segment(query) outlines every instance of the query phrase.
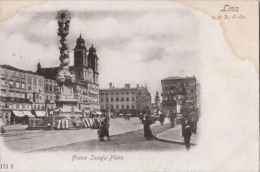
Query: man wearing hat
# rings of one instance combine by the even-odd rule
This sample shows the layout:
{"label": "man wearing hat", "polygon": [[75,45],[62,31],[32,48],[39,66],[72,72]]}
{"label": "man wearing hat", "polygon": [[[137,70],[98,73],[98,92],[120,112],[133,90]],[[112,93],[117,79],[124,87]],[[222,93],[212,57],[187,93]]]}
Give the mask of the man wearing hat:
{"label": "man wearing hat", "polygon": [[190,148],[190,140],[192,133],[191,122],[188,114],[184,114],[184,117],[182,123],[182,134],[184,138],[184,141],[186,149],[189,150]]}

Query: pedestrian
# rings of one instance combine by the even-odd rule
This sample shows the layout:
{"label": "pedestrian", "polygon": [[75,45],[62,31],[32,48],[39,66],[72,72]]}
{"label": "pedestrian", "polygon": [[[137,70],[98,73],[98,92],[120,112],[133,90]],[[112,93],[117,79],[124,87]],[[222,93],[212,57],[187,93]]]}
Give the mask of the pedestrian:
{"label": "pedestrian", "polygon": [[151,122],[150,118],[148,114],[145,115],[144,126],[144,137],[148,140],[155,138],[154,137],[152,133],[150,128]]}
{"label": "pedestrian", "polygon": [[105,128],[104,121],[102,121],[99,128],[97,132],[99,140],[102,141],[104,141],[104,133],[105,129],[104,126]]}
{"label": "pedestrian", "polygon": [[107,118],[105,118],[104,121],[102,121],[98,131],[98,133],[100,141],[104,141],[104,137],[107,137],[108,141],[111,141],[109,134],[109,126],[110,128],[109,119]]}
{"label": "pedestrian", "polygon": [[143,114],[141,113],[140,112],[139,117],[140,123],[143,123]]}
{"label": "pedestrian", "polygon": [[2,135],[6,132],[5,131],[4,125],[1,125],[1,133]]}
{"label": "pedestrian", "polygon": [[171,113],[169,117],[170,117],[170,120],[171,128],[174,128],[175,126],[175,114],[173,113]]}
{"label": "pedestrian", "polygon": [[159,117],[161,125],[163,125],[164,124],[165,116],[162,112]]}
{"label": "pedestrian", "polygon": [[198,116],[196,111],[195,110],[193,114],[192,112],[191,119],[191,121],[192,133],[196,134],[197,130],[197,128]]}
{"label": "pedestrian", "polygon": [[184,141],[186,149],[189,150],[190,148],[190,140],[192,133],[191,122],[189,118],[185,117],[182,124],[182,134],[184,138]]}

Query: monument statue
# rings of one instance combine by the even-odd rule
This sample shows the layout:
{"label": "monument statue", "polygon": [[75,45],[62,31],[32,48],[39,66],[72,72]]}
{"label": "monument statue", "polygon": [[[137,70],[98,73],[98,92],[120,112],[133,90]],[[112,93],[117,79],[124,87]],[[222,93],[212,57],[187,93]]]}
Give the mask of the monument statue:
{"label": "monument statue", "polygon": [[59,111],[69,113],[73,108],[73,112],[76,107],[77,103],[77,99],[75,99],[74,90],[76,88],[75,79],[75,75],[71,74],[69,70],[69,65],[70,61],[69,56],[69,52],[67,42],[67,37],[69,33],[69,29],[71,17],[71,13],[67,10],[61,10],[57,12],[56,18],[58,21],[58,31],[57,33],[59,37],[60,35],[60,42],[61,46],[59,47],[60,51],[60,58],[59,56],[60,62],[61,62],[57,73],[56,80],[60,88],[60,93],[59,91],[58,99],[56,102],[57,106],[59,109]]}

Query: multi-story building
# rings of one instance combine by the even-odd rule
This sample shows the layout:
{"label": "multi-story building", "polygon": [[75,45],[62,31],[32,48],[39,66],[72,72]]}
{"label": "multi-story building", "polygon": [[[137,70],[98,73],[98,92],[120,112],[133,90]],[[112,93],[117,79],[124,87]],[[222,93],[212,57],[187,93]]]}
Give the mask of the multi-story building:
{"label": "multi-story building", "polygon": [[109,87],[110,88],[104,89],[100,89],[100,106],[102,111],[109,111],[120,113],[136,113],[141,112],[145,108],[150,109],[151,107],[151,97],[149,92],[147,88],[145,87],[140,87],[138,86],[134,88],[130,88],[130,84],[124,84],[126,85],[122,88],[115,88],[110,82]]}
{"label": "multi-story building", "polygon": [[[99,87],[98,80],[99,76],[98,67],[98,57],[96,53],[96,50],[93,45],[93,43],[89,49],[85,46],[85,41],[80,34],[80,37],[76,40],[76,45],[74,49],[74,66],[69,66],[70,72],[75,75],[76,81],[76,90],[75,95],[78,100],[78,107],[82,112],[86,112],[92,110],[100,110],[99,101]],[[55,80],[58,72],[58,67],[50,68],[42,68],[39,63],[37,69],[37,74],[38,74],[50,79]]]}
{"label": "multi-story building", "polygon": [[1,88],[0,97],[1,95],[0,108],[0,113],[4,123],[10,122],[11,118],[11,112],[14,111],[30,111],[32,107],[27,94],[28,94],[27,87],[27,76],[28,74],[32,74],[33,72],[21,70],[8,65],[0,65]]}
{"label": "multi-story building", "polygon": [[169,77],[162,80],[161,79],[162,89],[162,107],[164,111],[167,111],[171,113],[176,113],[177,111],[177,106],[178,96],[183,96],[184,98],[184,106],[187,110],[197,108],[196,88],[196,80],[195,76],[191,77],[178,77],[172,76],[174,77]]}
{"label": "multi-story building", "polygon": [[59,92],[59,88],[57,82],[55,80],[47,78],[44,78],[44,96],[43,94],[45,102],[43,103],[45,103],[45,107],[50,110],[52,110],[56,108],[55,99],[56,101],[58,90]]}
{"label": "multi-story building", "polygon": [[[11,114],[25,112],[30,115],[33,115],[29,112],[33,110],[42,115],[48,114],[48,110],[55,110],[55,103],[59,89],[56,78],[58,67],[50,68],[42,68],[40,63],[38,63],[36,72],[23,70],[7,65],[0,65],[0,71],[1,85],[0,94],[1,98],[0,105],[0,118],[2,118],[5,123],[11,119]],[[100,110],[99,102],[98,65],[98,58],[96,54],[96,49],[92,46],[88,49],[86,48],[84,39],[80,36],[77,40],[74,52],[74,66],[69,66],[70,72],[76,75],[76,90],[75,95],[78,100],[78,107],[83,113],[91,110]]]}

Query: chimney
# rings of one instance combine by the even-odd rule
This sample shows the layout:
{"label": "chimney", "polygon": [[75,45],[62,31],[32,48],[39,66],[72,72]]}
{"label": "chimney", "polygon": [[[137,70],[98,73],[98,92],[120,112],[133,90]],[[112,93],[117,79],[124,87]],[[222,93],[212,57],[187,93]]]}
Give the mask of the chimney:
{"label": "chimney", "polygon": [[112,82],[109,83],[109,88],[113,88]]}

